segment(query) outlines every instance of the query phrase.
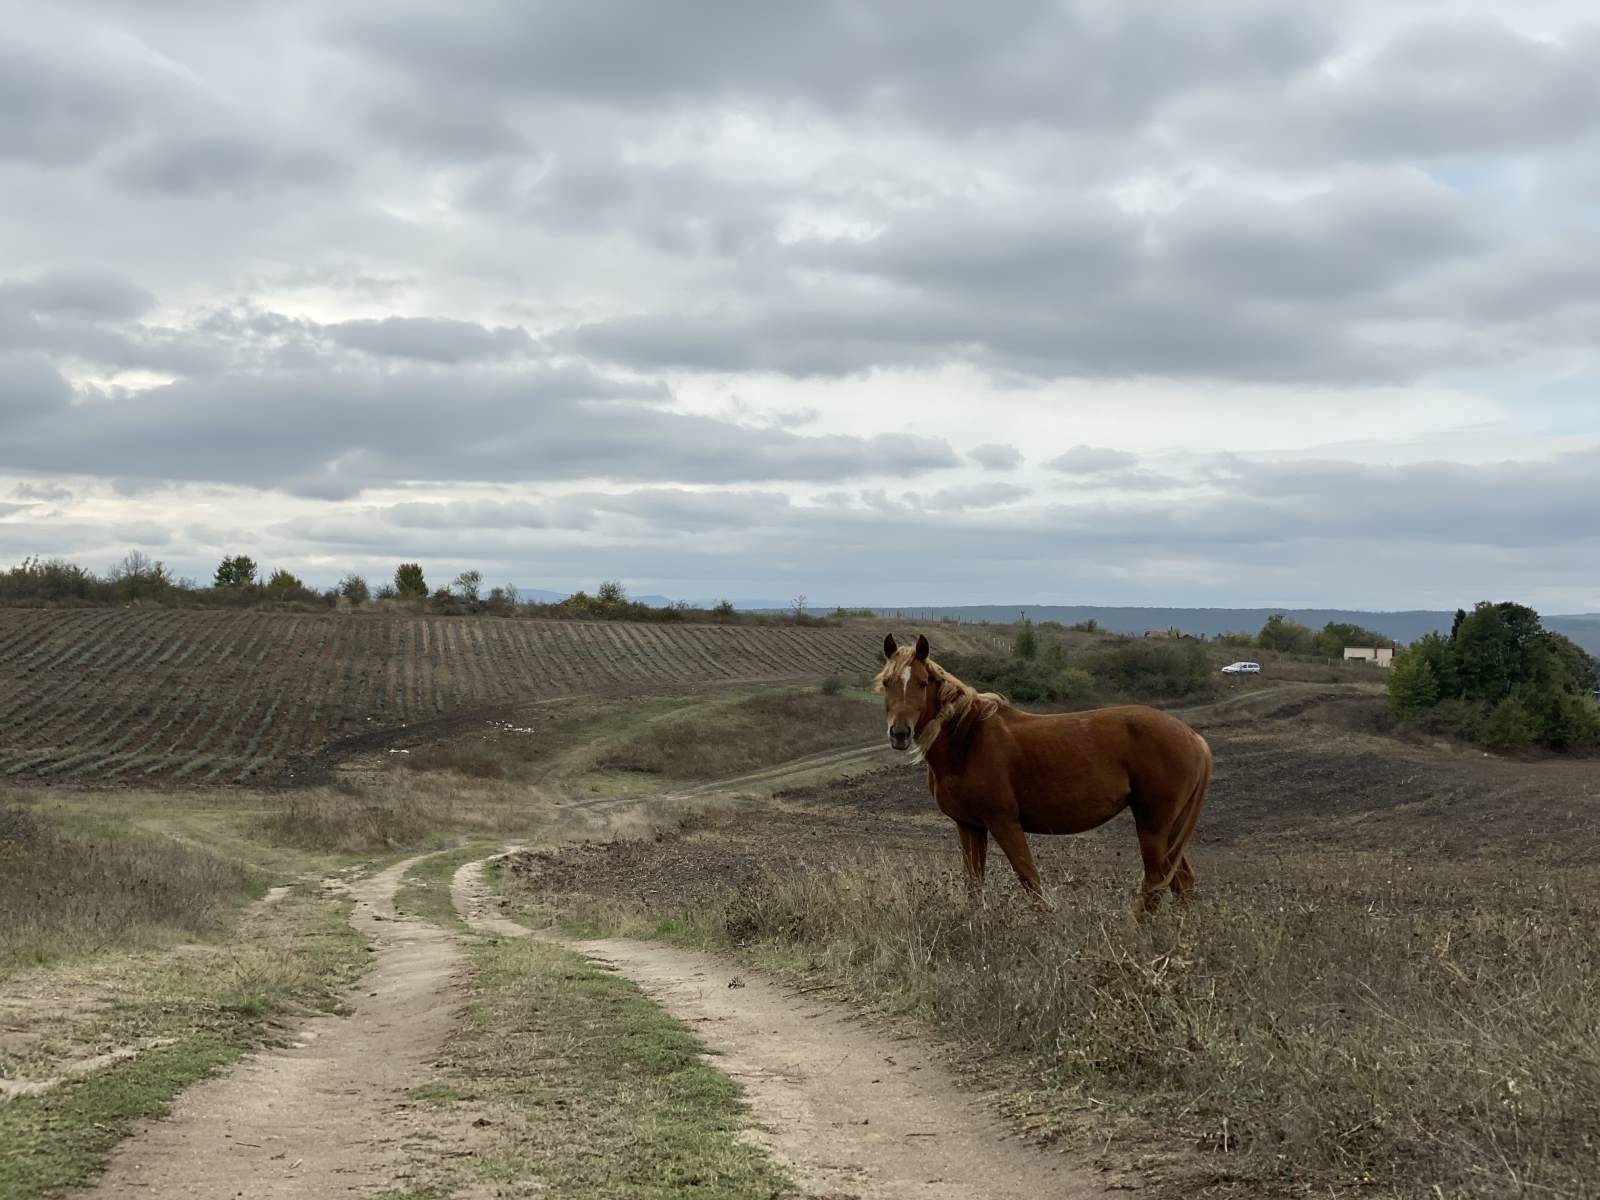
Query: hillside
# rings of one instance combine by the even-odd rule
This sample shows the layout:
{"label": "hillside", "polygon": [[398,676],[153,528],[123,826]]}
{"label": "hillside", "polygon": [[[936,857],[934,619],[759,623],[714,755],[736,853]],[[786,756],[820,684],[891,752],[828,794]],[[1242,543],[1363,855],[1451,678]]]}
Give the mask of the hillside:
{"label": "hillside", "polygon": [[90,610],[0,610],[0,780],[216,783],[293,781],[330,754],[382,745],[393,732],[419,723],[484,718],[550,697],[612,692],[665,692],[721,682],[863,673],[879,662],[881,632],[876,625],[829,627],[729,626],[119,608]]}
{"label": "hillside", "polygon": [[[1330,622],[1354,623],[1404,643],[1434,631],[1449,632],[1455,613],[1439,610],[1368,611],[1335,609],[1064,606],[1022,604],[878,608],[881,614],[931,620],[945,618],[974,623],[1012,623],[1024,612],[1034,621],[1055,620],[1069,625],[1092,619],[1111,632],[1139,635],[1147,630],[1176,627],[1187,633],[1208,636],[1239,631],[1254,633],[1275,613],[1317,629]],[[1600,654],[1600,616],[1588,614],[1544,616],[1544,627],[1564,634],[1593,654]]]}

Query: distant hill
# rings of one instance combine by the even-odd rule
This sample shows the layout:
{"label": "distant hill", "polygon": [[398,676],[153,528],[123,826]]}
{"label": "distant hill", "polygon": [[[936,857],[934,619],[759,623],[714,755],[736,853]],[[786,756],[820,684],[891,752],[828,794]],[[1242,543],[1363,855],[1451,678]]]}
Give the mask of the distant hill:
{"label": "distant hill", "polygon": [[[1109,631],[1132,634],[1175,627],[1186,633],[1209,636],[1238,631],[1254,633],[1275,613],[1317,629],[1331,621],[1359,624],[1405,644],[1431,631],[1448,632],[1453,621],[1454,611],[1410,610],[1388,612],[1330,609],[1256,608],[1176,608],[1032,605],[1004,605],[889,607],[876,609],[883,617],[910,621],[949,618],[965,622],[1015,623],[1024,611],[1033,621],[1056,620],[1068,625],[1092,619]],[[1550,615],[1543,619],[1547,628],[1564,633],[1593,654],[1600,654],[1600,615]]]}

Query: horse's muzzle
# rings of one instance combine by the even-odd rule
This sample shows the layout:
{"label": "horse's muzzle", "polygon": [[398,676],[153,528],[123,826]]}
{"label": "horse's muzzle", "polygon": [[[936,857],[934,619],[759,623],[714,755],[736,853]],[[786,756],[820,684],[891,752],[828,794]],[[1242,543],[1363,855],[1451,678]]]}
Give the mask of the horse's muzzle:
{"label": "horse's muzzle", "polygon": [[894,726],[889,729],[889,738],[892,748],[899,751],[904,751],[909,749],[913,741],[911,728],[907,726]]}

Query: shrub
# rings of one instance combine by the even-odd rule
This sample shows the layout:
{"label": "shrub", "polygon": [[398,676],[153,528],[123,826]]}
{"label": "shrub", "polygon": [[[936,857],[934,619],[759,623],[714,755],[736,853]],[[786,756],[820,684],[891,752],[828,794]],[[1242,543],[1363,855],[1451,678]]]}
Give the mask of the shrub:
{"label": "shrub", "polygon": [[965,682],[982,690],[997,692],[1014,702],[1065,704],[1084,702],[1093,694],[1095,681],[1089,673],[1079,668],[1056,666],[1041,660],[988,655],[951,659],[950,669]]}
{"label": "shrub", "polygon": [[1533,741],[1536,730],[1533,719],[1524,704],[1516,696],[1508,696],[1493,708],[1483,728],[1482,739],[1486,745],[1496,749],[1517,749],[1526,747]]}
{"label": "shrub", "polygon": [[600,603],[610,605],[620,605],[627,602],[627,596],[625,587],[620,581],[614,580],[602,581],[597,590],[596,598]]}
{"label": "shrub", "polygon": [[1387,684],[1388,700],[1392,711],[1399,717],[1410,718],[1435,705],[1440,698],[1438,682],[1426,655],[1418,650],[1406,650],[1397,655],[1391,667]]}
{"label": "shrub", "polygon": [[829,696],[837,695],[843,689],[844,683],[843,679],[836,675],[831,675],[824,678],[819,686],[821,694]]}
{"label": "shrub", "polygon": [[423,599],[427,597],[428,590],[423,571],[419,563],[401,563],[396,570],[393,583],[396,595],[403,599]]}
{"label": "shrub", "polygon": [[1019,659],[1026,660],[1032,660],[1037,653],[1038,643],[1036,634],[1031,624],[1024,623],[1016,635],[1013,644],[1013,655]]}
{"label": "shrub", "polygon": [[1198,642],[1186,640],[1146,639],[1120,639],[1093,652],[1085,662],[1093,675],[1123,695],[1147,699],[1186,698],[1207,692],[1215,685],[1209,657]]}
{"label": "shrub", "polygon": [[30,556],[0,576],[0,601],[21,601],[40,600],[54,602],[73,600],[107,602],[114,598],[112,583],[77,565],[58,558],[44,559]]}
{"label": "shrub", "polygon": [[313,601],[319,599],[318,594],[291,572],[283,568],[275,570],[265,585],[265,594],[268,599],[281,602],[292,601]]}
{"label": "shrub", "polygon": [[370,597],[370,590],[367,582],[362,575],[351,573],[343,577],[338,586],[338,593],[353,605],[358,606],[367,602]]}
{"label": "shrub", "polygon": [[1268,619],[1257,636],[1256,643],[1260,648],[1293,654],[1311,654],[1315,648],[1315,636],[1307,626],[1287,619],[1282,614],[1273,614]]}
{"label": "shrub", "polygon": [[722,599],[717,602],[712,611],[719,621],[726,621],[734,616],[736,610],[732,602],[726,599]]}

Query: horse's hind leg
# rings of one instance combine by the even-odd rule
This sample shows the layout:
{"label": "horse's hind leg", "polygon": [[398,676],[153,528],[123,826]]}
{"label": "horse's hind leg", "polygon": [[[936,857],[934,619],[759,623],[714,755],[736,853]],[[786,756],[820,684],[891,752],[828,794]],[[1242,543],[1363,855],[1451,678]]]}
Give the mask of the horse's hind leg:
{"label": "horse's hind leg", "polygon": [[1170,882],[1170,889],[1176,901],[1180,904],[1186,904],[1194,883],[1194,872],[1187,860],[1186,855],[1180,855],[1180,860]]}
{"label": "horse's hind leg", "polygon": [[[1144,869],[1143,879],[1135,901],[1135,914],[1141,916],[1153,912],[1159,907],[1161,890],[1168,884],[1169,854],[1169,840],[1165,830],[1148,829],[1138,824],[1137,833],[1139,846]],[[1175,885],[1177,877],[1175,873],[1171,882]]]}

